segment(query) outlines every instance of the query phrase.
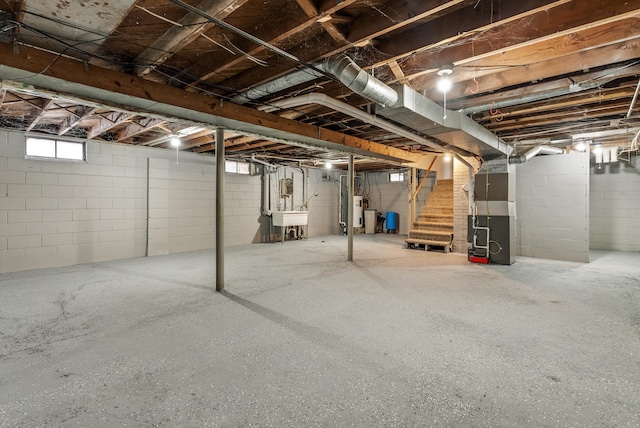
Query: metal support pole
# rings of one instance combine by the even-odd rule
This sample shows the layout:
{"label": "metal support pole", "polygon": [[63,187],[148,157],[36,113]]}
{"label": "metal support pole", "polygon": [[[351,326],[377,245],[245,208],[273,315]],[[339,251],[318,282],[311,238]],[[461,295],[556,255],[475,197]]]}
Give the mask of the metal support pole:
{"label": "metal support pole", "polygon": [[225,212],[224,207],[224,188],[225,160],[224,137],[224,128],[217,128],[216,131],[216,291],[220,292],[224,290],[224,219]]}
{"label": "metal support pole", "polygon": [[353,225],[354,203],[354,160],[353,155],[349,155],[348,174],[349,183],[348,190],[348,210],[347,217],[348,215],[347,225],[348,247],[348,261],[353,261]]}

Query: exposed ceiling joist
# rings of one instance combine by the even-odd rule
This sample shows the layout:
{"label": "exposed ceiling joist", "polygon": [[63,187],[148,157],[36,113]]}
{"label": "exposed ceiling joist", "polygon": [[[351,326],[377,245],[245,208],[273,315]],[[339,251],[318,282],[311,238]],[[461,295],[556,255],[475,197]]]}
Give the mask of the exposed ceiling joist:
{"label": "exposed ceiling joist", "polygon": [[[0,44],[0,53],[5,59],[4,65],[0,65],[0,77],[15,80],[18,74],[33,73],[22,79],[35,84],[62,87],[78,96],[84,94],[110,102],[128,103],[133,108],[144,104],[152,112],[171,111],[187,120],[191,119],[195,116],[206,118],[207,123],[214,126],[223,126],[282,139],[290,139],[297,144],[309,144],[341,150],[368,153],[372,156],[409,162],[416,162],[422,155],[400,150],[377,143],[323,128],[289,120],[270,114],[197,94],[188,94],[179,89],[148,81],[141,78],[98,67],[90,67],[88,71],[82,62],[23,47],[17,55],[8,45]],[[143,132],[143,126],[134,127],[129,131],[120,133],[116,140],[121,141],[137,133]]]}
{"label": "exposed ceiling joist", "polygon": [[[138,76],[142,76],[148,73],[163,63],[176,52],[182,49],[214,25],[210,22],[204,22],[201,17],[192,13],[187,13],[176,25],[171,27],[164,35],[160,37],[140,55],[136,58],[135,62],[139,65],[137,71]],[[230,14],[244,4],[248,0],[227,0],[223,1],[215,0],[205,0],[196,6],[200,10],[219,19],[224,19]]]}
{"label": "exposed ceiling joist", "polygon": [[27,132],[31,131],[34,127],[38,125],[38,124],[46,114],[48,110],[54,106],[55,104],[55,100],[47,100],[41,108],[41,109],[38,115],[34,118],[26,129]]}

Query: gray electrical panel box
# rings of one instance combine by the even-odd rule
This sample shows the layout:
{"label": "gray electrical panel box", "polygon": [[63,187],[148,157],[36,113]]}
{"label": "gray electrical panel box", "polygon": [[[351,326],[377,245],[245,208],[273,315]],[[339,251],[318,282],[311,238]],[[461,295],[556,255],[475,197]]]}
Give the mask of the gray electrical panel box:
{"label": "gray electrical panel box", "polygon": [[280,191],[281,197],[287,197],[293,195],[293,179],[289,178],[284,178],[280,180]]}

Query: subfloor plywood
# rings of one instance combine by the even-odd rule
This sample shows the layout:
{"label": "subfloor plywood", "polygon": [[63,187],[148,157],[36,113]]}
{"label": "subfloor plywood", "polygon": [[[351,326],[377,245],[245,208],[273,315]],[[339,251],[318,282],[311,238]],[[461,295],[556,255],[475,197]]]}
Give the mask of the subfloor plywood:
{"label": "subfloor plywood", "polygon": [[214,251],[205,251],[0,275],[0,426],[357,426],[639,426],[640,356],[640,253],[594,253],[590,265],[519,257],[513,266],[469,264],[465,256],[407,250],[402,235],[356,235],[353,262],[346,262],[347,238],[338,236],[228,248],[226,293],[214,293]]}

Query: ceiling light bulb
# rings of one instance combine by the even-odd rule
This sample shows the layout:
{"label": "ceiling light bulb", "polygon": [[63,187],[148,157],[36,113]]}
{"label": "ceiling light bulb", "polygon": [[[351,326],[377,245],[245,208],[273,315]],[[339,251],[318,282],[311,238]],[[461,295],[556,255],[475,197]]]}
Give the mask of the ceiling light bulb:
{"label": "ceiling light bulb", "polygon": [[437,88],[442,92],[446,93],[452,88],[453,84],[449,77],[452,73],[452,69],[447,67],[440,70],[437,73],[440,77],[437,83]]}
{"label": "ceiling light bulb", "polygon": [[331,169],[332,167],[332,166],[331,162],[326,162],[325,164],[325,168],[327,169]]}
{"label": "ceiling light bulb", "polygon": [[602,148],[600,146],[596,146],[598,147],[595,147],[593,151],[595,153],[593,154],[598,154],[602,153]]}
{"label": "ceiling light bulb", "polygon": [[585,144],[581,142],[576,144],[575,143],[574,149],[577,151],[584,152],[586,148]]}
{"label": "ceiling light bulb", "polygon": [[170,142],[173,147],[179,147],[181,143],[179,138],[175,137],[171,138]]}
{"label": "ceiling light bulb", "polygon": [[451,156],[448,154],[444,156],[444,158],[445,162],[449,162],[451,160]]}

